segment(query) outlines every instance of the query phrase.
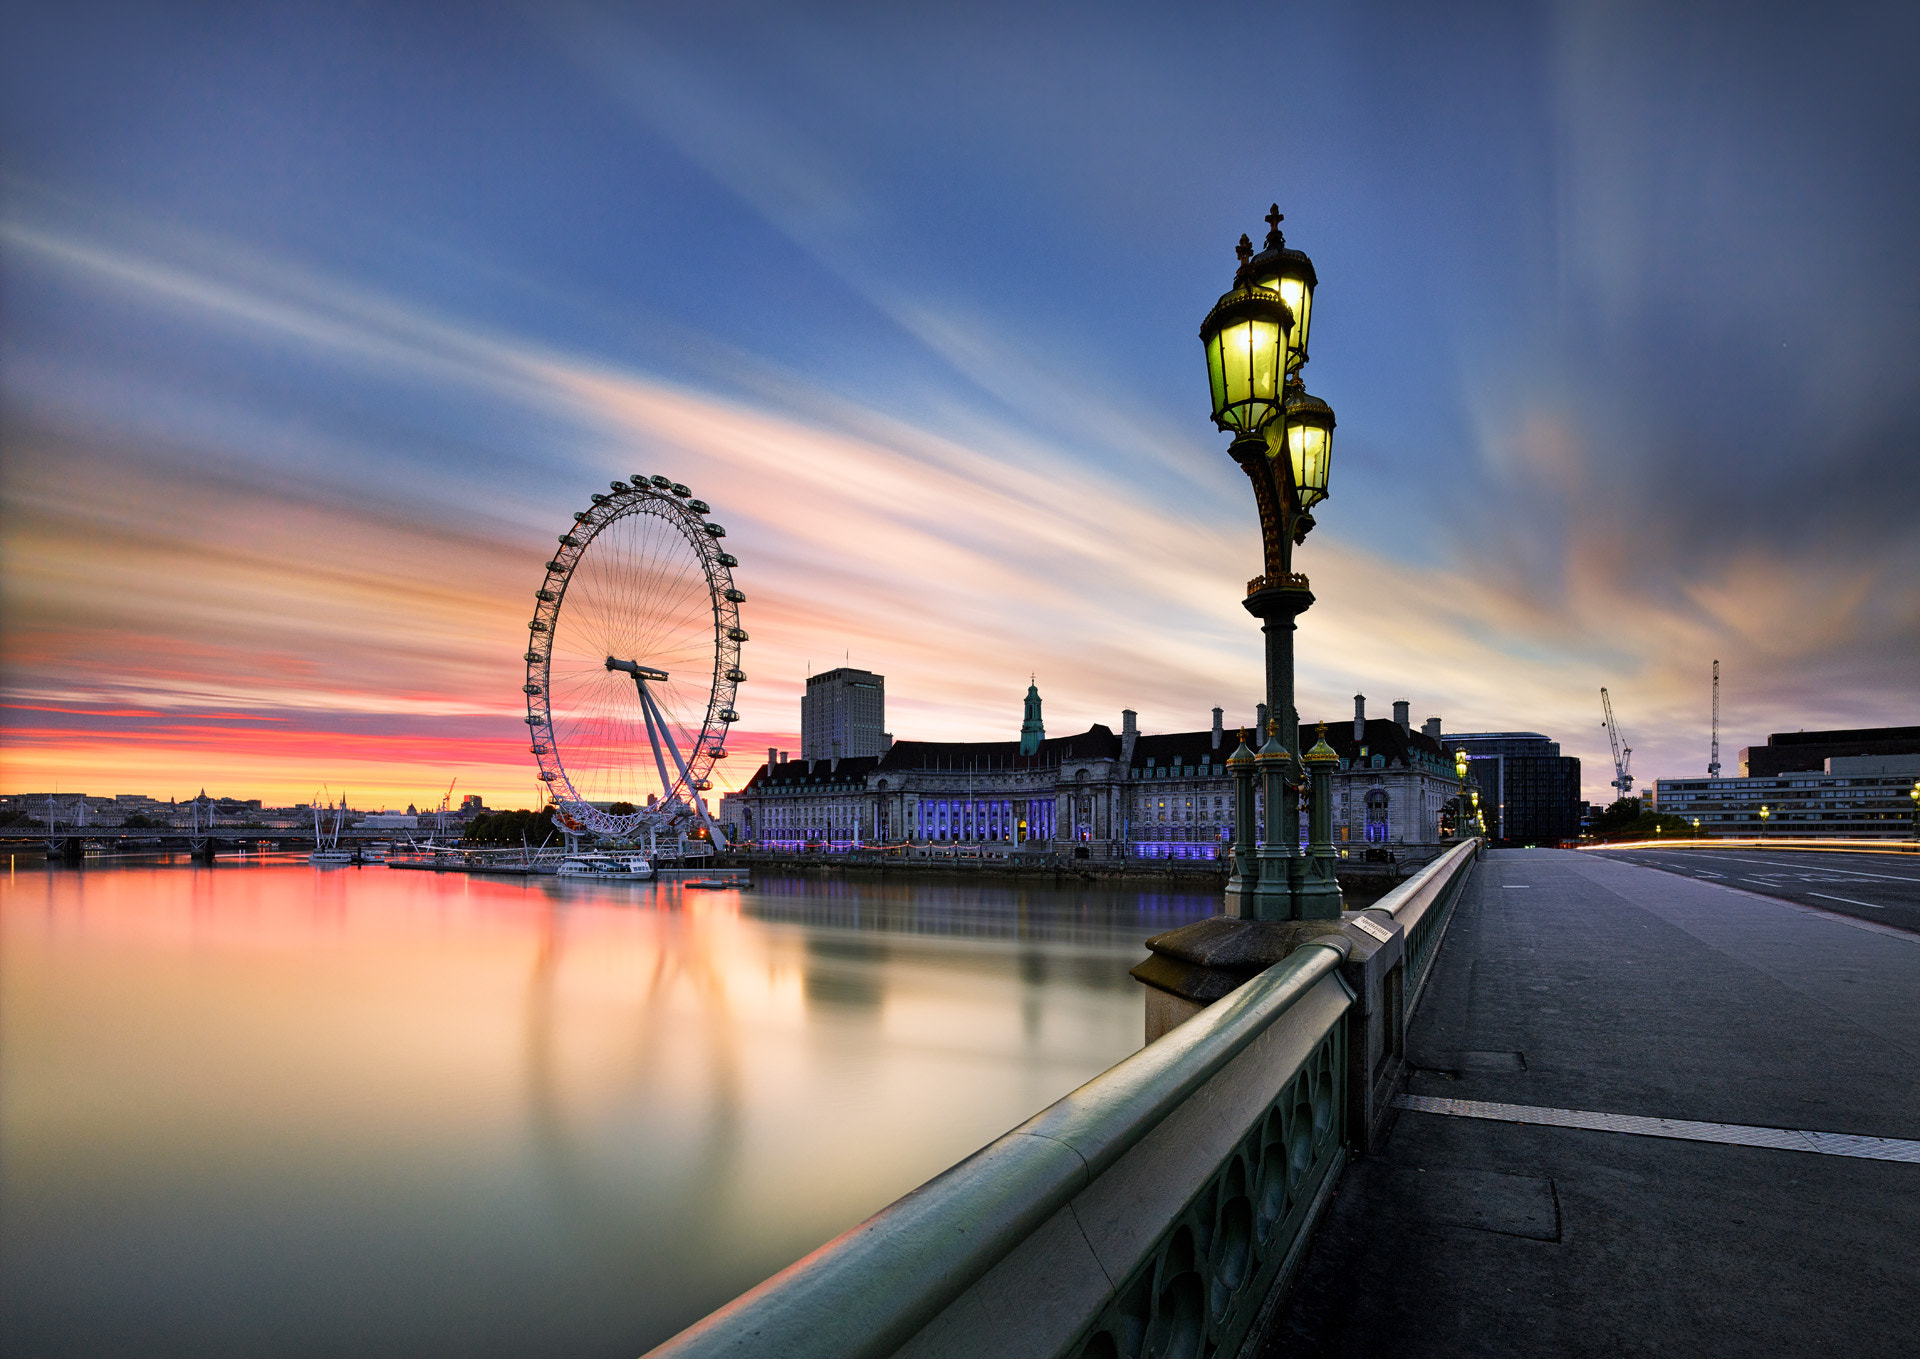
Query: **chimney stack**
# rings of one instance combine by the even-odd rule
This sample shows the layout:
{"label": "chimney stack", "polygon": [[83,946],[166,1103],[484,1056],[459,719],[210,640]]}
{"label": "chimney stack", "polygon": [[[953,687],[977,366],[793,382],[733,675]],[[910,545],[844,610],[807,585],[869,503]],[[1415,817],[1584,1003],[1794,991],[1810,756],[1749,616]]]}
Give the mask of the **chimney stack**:
{"label": "chimney stack", "polygon": [[1216,705],[1212,710],[1212,748],[1216,750],[1221,749],[1223,738],[1223,709]]}
{"label": "chimney stack", "polygon": [[1401,700],[1393,702],[1393,714],[1395,723],[1400,727],[1403,733],[1410,734],[1410,702],[1406,700]]}
{"label": "chimney stack", "polygon": [[1354,735],[1356,743],[1364,743],[1366,739],[1365,722],[1365,695],[1356,695],[1354,701],[1355,706],[1354,727]]}
{"label": "chimney stack", "polygon": [[777,748],[768,748],[768,756],[767,765],[770,772],[779,761],[779,753]]}
{"label": "chimney stack", "polygon": [[1431,716],[1423,723],[1423,733],[1438,742],[1442,739],[1443,729],[1442,719],[1437,716]]}
{"label": "chimney stack", "polygon": [[1122,713],[1122,736],[1137,736],[1137,715],[1135,711],[1130,709],[1124,709]]}

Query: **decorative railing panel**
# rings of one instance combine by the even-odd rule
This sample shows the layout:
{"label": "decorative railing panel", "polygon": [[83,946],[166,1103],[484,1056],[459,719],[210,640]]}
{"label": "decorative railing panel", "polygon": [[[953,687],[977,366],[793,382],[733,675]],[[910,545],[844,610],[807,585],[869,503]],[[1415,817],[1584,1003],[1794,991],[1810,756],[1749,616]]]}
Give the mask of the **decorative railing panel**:
{"label": "decorative railing panel", "polygon": [[1300,1249],[1315,1201],[1343,1160],[1345,1028],[1338,1024],[1327,1032],[1312,1054],[1124,1282],[1075,1352],[1080,1359],[1132,1359],[1143,1354],[1208,1356],[1236,1354],[1258,1315],[1277,1273]]}

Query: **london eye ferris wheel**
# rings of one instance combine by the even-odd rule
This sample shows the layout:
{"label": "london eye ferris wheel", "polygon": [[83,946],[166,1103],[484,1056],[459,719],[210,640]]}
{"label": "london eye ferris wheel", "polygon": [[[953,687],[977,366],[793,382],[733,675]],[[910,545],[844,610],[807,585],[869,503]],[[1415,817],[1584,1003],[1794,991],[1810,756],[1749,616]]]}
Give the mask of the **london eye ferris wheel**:
{"label": "london eye ferris wheel", "polygon": [[685,833],[702,823],[717,847],[724,843],[700,796],[711,788],[713,765],[726,757],[725,734],[738,717],[734,706],[745,634],[737,610],[746,598],[731,579],[738,560],[719,547],[726,530],[706,518],[711,508],[665,476],[635,476],[591,497],[591,508],[575,512],[546,568],[529,629],[524,690],[531,749],[561,826],[569,831],[624,836],[642,829]]}

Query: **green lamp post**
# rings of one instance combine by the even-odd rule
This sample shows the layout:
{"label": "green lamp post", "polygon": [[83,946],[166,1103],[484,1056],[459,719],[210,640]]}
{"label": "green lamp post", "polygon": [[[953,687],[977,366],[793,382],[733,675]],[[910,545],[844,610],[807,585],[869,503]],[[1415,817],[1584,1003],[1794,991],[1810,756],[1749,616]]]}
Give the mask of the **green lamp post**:
{"label": "green lamp post", "polygon": [[1760,838],[1764,840],[1766,836],[1767,823],[1770,816],[1770,810],[1768,806],[1762,805],[1758,813],[1761,824],[1761,829]]}
{"label": "green lamp post", "polygon": [[1469,767],[1467,750],[1463,747],[1456,749],[1454,759],[1458,787],[1455,818],[1456,838],[1465,839],[1469,833],[1468,771]]}
{"label": "green lamp post", "polygon": [[1914,801],[1914,835],[1916,840],[1920,842],[1920,779],[1917,779],[1907,795]]}
{"label": "green lamp post", "polygon": [[1311,783],[1307,859],[1301,887],[1302,919],[1335,919],[1341,914],[1342,898],[1336,875],[1336,851],[1332,841],[1331,773],[1338,763],[1338,754],[1326,741],[1326,723],[1319,723],[1316,744],[1302,756]]}
{"label": "green lamp post", "polygon": [[1227,889],[1228,903],[1250,903],[1257,878],[1257,869],[1254,859],[1255,786],[1257,758],[1242,727],[1239,744],[1226,761],[1233,780],[1233,841],[1231,849],[1232,868]]}
{"label": "green lamp post", "polygon": [[1228,912],[1258,919],[1323,918],[1339,915],[1337,889],[1331,899],[1320,886],[1307,892],[1308,868],[1299,851],[1300,725],[1294,704],[1294,620],[1314,602],[1307,578],[1292,571],[1292,551],[1315,525],[1310,508],[1326,498],[1335,415],[1325,403],[1306,393],[1296,373],[1308,360],[1307,344],[1316,276],[1308,256],[1287,248],[1279,226],[1282,216],[1274,204],[1266,218],[1270,229],[1258,254],[1243,234],[1233,288],[1219,298],[1201,326],[1214,424],[1233,436],[1228,452],[1251,480],[1262,529],[1264,571],[1250,581],[1244,607],[1263,623],[1269,724],[1256,759],[1265,803],[1265,843],[1254,853],[1252,818],[1237,822]]}

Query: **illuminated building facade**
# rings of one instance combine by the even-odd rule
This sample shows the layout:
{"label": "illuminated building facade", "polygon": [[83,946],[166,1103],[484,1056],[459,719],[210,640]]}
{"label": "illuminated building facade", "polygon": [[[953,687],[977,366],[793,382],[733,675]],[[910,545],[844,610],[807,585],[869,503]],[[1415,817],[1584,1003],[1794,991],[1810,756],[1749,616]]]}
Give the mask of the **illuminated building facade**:
{"label": "illuminated building facade", "polygon": [[[1658,779],[1656,804],[1660,812],[1699,822],[1702,837],[1833,838],[1911,839],[1915,833],[1914,805],[1907,792],[1920,780],[1920,753],[1901,756],[1828,757],[1824,769],[1794,771],[1767,777]],[[1764,805],[1770,812],[1763,825],[1759,812]]]}
{"label": "illuminated building facade", "polygon": [[[1174,734],[1140,734],[1134,712],[1124,711],[1119,732],[1102,723],[1073,735],[1050,738],[1037,734],[1038,694],[1029,690],[1026,731],[1021,740],[982,742],[895,741],[882,756],[768,762],[744,788],[722,800],[721,818],[734,838],[772,849],[838,851],[883,844],[938,849],[968,846],[990,853],[1038,852],[1090,858],[1221,859],[1232,838],[1232,785],[1226,762],[1242,737],[1215,708],[1211,728]],[[1440,811],[1458,792],[1450,757],[1430,734],[1409,729],[1401,703],[1394,721],[1366,718],[1360,698],[1354,722],[1327,726],[1326,739],[1341,759],[1333,778],[1335,842],[1352,853],[1438,844]],[[1313,745],[1319,727],[1305,724],[1304,744]]]}

